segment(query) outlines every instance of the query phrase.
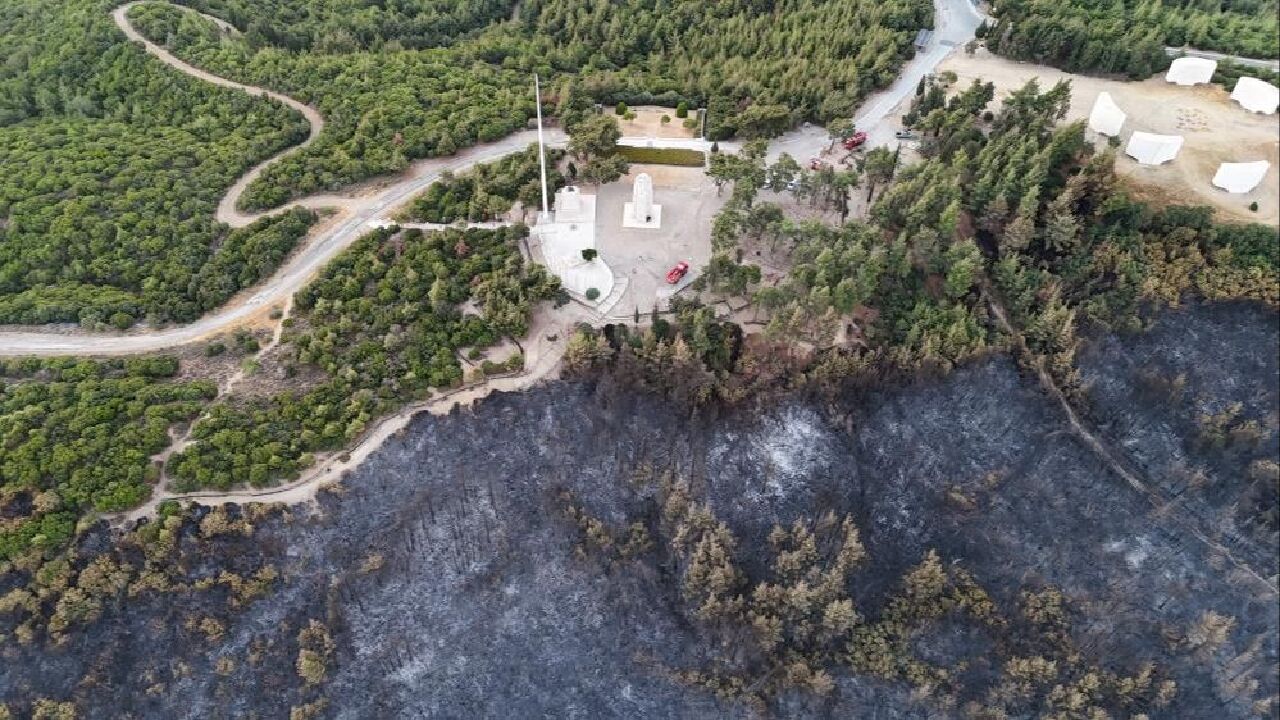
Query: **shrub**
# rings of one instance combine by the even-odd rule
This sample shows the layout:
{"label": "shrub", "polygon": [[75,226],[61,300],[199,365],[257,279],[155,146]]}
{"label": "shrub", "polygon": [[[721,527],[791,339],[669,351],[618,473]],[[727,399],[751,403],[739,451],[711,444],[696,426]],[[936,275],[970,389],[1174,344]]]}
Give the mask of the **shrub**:
{"label": "shrub", "polygon": [[675,113],[676,117],[682,119],[688,117],[688,106],[685,101],[681,101],[677,106]]}
{"label": "shrub", "polygon": [[662,125],[668,125],[671,121],[671,117],[665,114],[661,116],[660,121]]}
{"label": "shrub", "polygon": [[589,262],[595,259],[598,255],[598,250],[591,248],[586,248],[581,251],[581,255],[584,260]]}
{"label": "shrub", "polygon": [[130,314],[123,312],[116,312],[110,316],[110,323],[119,330],[125,330],[134,324],[134,318]]}
{"label": "shrub", "polygon": [[619,101],[615,108],[615,114],[619,116],[625,116],[628,112],[628,107],[625,102]]}
{"label": "shrub", "polygon": [[599,298],[600,292],[596,287],[590,287],[586,292],[585,297],[590,301],[594,301]]}
{"label": "shrub", "polygon": [[1249,208],[1252,212],[1257,212],[1259,207],[1257,202],[1255,201],[1254,201],[1250,203]]}
{"label": "shrub", "polygon": [[702,167],[705,163],[705,155],[701,151],[684,148],[655,148],[620,146],[617,153],[631,163],[656,164],[692,167]]}

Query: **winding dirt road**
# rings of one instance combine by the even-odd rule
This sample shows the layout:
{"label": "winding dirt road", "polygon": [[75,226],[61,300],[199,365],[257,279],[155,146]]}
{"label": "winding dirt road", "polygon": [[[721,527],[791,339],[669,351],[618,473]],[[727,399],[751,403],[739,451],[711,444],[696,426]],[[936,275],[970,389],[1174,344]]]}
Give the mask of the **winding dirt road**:
{"label": "winding dirt road", "polygon": [[[130,510],[108,515],[116,524],[125,524],[154,515],[160,503],[170,500],[189,501],[211,506],[233,503],[264,502],[294,504],[312,501],[323,487],[339,480],[345,472],[356,467],[420,413],[444,415],[459,407],[469,406],[495,392],[518,392],[545,380],[557,377],[572,329],[576,324],[590,320],[591,310],[572,304],[558,310],[544,306],[536,311],[530,322],[530,331],[521,344],[525,357],[525,368],[519,373],[498,376],[406,406],[392,414],[381,418],[346,452],[325,454],[293,481],[270,488],[247,488],[219,491],[173,492],[163,485],[154,489],[150,501]],[[166,450],[165,457],[175,451],[181,441]]]}
{"label": "winding dirt road", "polygon": [[[249,184],[258,177],[265,168],[277,162],[282,158],[300,151],[315,140],[325,128],[324,118],[316,109],[285,95],[259,87],[246,85],[206,72],[179,59],[162,47],[142,36],[128,19],[128,12],[145,0],[134,0],[117,7],[112,13],[113,21],[129,40],[141,44],[147,52],[167,64],[191,76],[216,85],[240,90],[252,95],[265,96],[284,104],[302,114],[309,123],[310,129],[308,138],[299,144],[285,150],[253,167],[236,181],[221,201],[216,213],[216,220],[234,227],[243,227],[264,214],[271,213],[243,214],[235,209],[239,199]],[[226,30],[230,27],[226,22],[214,17],[191,10]]]}
{"label": "winding dirt road", "polygon": [[[308,139],[255,166],[235,182],[218,205],[217,220],[238,228],[264,216],[295,207],[337,210],[337,220],[320,224],[286,260],[269,280],[233,298],[228,304],[190,324],[156,330],[92,333],[84,331],[34,327],[27,329],[0,332],[0,356],[53,355],[121,355],[154,352],[199,341],[232,330],[270,306],[282,305],[337,254],[371,229],[371,224],[391,215],[396,208],[437,181],[445,171],[457,173],[519,151],[536,141],[535,131],[520,131],[494,143],[474,146],[449,157],[416,161],[389,185],[360,196],[314,195],[265,213],[245,214],[234,209],[243,190],[269,165],[311,143],[324,128],[324,120],[315,109],[285,95],[221,78],[186,63],[142,37],[129,21],[126,13],[138,2],[130,2],[113,10],[113,19],[128,38],[141,43],[147,52],[179,71],[215,84],[273,98],[301,112],[312,126]],[[567,139],[562,132],[553,128],[546,133],[549,146],[563,146]]]}
{"label": "winding dirt road", "polygon": [[[217,85],[276,99],[301,113],[311,125],[308,139],[253,167],[234,183],[217,206],[216,220],[240,228],[261,217],[296,207],[337,211],[337,218],[318,225],[267,281],[241,293],[224,306],[190,324],[160,329],[135,329],[123,332],[89,332],[76,328],[36,326],[0,332],[0,356],[128,355],[159,351],[196,342],[234,329],[257,317],[267,307],[282,305],[329,261],[412,196],[428,188],[446,171],[457,173],[521,150],[536,139],[535,131],[521,131],[493,143],[475,146],[447,158],[420,160],[386,186],[363,195],[349,196],[326,194],[308,196],[266,213],[243,213],[235,208],[242,193],[269,165],[308,146],[324,130],[324,119],[316,109],[283,94],[229,80],[192,66],[141,35],[128,19],[128,13],[140,0],[131,0],[112,11],[113,20],[129,40],[140,43],[146,52],[179,71]],[[935,35],[930,47],[907,64],[894,86],[864,103],[857,118],[858,126],[873,133],[874,145],[890,132],[883,120],[891,109],[904,100],[924,74],[931,72],[940,60],[970,38],[983,19],[969,0],[935,0]],[[818,154],[831,142],[823,128],[809,127],[787,133],[770,144],[770,159],[785,151],[800,159]],[[549,129],[546,140],[550,146],[563,146],[568,140],[560,129]],[[225,30],[233,31],[224,20],[201,14]]]}
{"label": "winding dirt road", "polygon": [[[235,208],[243,192],[271,164],[306,147],[324,131],[324,119],[316,109],[280,93],[222,78],[190,65],[143,37],[130,23],[127,12],[140,1],[133,0],[116,8],[111,16],[127,38],[142,45],[145,51],[177,70],[210,83],[274,99],[300,112],[311,126],[308,139],[251,168],[230,187],[217,208],[216,220],[240,228],[259,218],[295,207],[336,210],[336,219],[320,223],[268,281],[237,296],[225,306],[189,325],[157,330],[135,330],[122,333],[96,333],[39,328],[0,332],[0,356],[43,355],[119,355],[152,352],[195,342],[235,328],[271,306],[287,307],[289,299],[322,267],[370,229],[385,222],[399,205],[436,182],[445,171],[457,173],[521,150],[537,139],[534,131],[520,131],[496,142],[469,148],[451,157],[418,161],[389,184],[362,195],[312,195],[265,213],[243,213]],[[592,319],[573,307],[554,312],[543,307],[533,319],[531,332],[524,342],[527,369],[519,374],[491,379],[448,395],[411,405],[381,420],[347,453],[325,457],[293,482],[280,487],[219,492],[174,493],[158,487],[147,504],[113,517],[121,522],[152,514],[159,503],[168,499],[191,500],[210,505],[254,500],[293,503],[311,500],[320,487],[354,467],[420,412],[444,413],[497,391],[518,391],[557,374],[570,330],[575,323]],[[936,0],[938,30],[933,46],[909,63],[895,85],[862,107],[857,122],[865,129],[880,129],[886,114],[906,97],[918,81],[958,45],[970,38],[981,19],[969,0]],[[820,148],[830,142],[822,128],[806,128],[789,133],[771,143],[771,157],[784,150],[804,158],[809,147]],[[560,130],[546,132],[548,145],[563,146],[568,140]],[[204,14],[225,31],[235,32],[225,21]],[[434,225],[423,223],[410,226],[435,229]]]}

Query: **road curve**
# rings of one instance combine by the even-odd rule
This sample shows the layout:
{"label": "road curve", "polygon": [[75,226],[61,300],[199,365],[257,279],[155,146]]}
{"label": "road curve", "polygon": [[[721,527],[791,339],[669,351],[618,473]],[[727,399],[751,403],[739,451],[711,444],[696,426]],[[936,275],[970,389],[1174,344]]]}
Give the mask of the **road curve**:
{"label": "road curve", "polygon": [[[126,355],[153,352],[199,341],[234,328],[269,305],[282,305],[329,261],[371,229],[372,222],[390,215],[395,208],[437,181],[445,171],[457,173],[523,149],[536,140],[536,132],[525,129],[493,143],[474,146],[449,157],[417,161],[392,184],[366,196],[347,198],[328,195],[305,198],[273,211],[278,212],[291,207],[334,208],[340,211],[339,219],[310,234],[267,281],[233,299],[230,303],[190,324],[156,330],[133,330],[120,333],[95,333],[38,328],[0,332],[0,356]],[[267,90],[230,81],[195,68],[141,37],[129,22],[125,13],[138,2],[129,2],[113,11],[113,17],[127,36],[142,43],[149,53],[180,71],[213,83],[275,98],[302,112],[311,122],[313,139],[324,125],[317,111],[291,98]],[[305,142],[253,168],[231,188],[220,207],[234,208],[234,199],[264,166],[304,146]],[[567,139],[560,130],[547,131],[547,139],[550,145],[562,146]],[[243,225],[255,218],[237,213],[228,224]]]}
{"label": "road curve", "polygon": [[[450,157],[417,161],[394,183],[373,194],[359,197],[318,195],[300,199],[271,212],[279,212],[291,207],[340,209],[339,220],[311,233],[271,278],[191,324],[157,330],[133,330],[120,333],[96,333],[39,328],[0,332],[0,356],[128,355],[155,352],[195,342],[233,329],[268,306],[284,303],[322,267],[371,228],[372,223],[389,216],[396,207],[434,183],[445,170],[456,173],[523,149],[537,138],[535,132],[525,130],[489,144],[472,147]],[[856,119],[860,127],[872,133],[872,144],[883,144],[881,136],[892,136],[882,121],[947,54],[972,38],[983,17],[969,0],[935,0],[935,34],[930,46],[908,63],[892,87],[865,102]],[[312,125],[308,140],[252,168],[233,185],[219,205],[217,219],[233,226],[244,226],[263,214],[243,214],[234,209],[240,193],[269,164],[311,142],[323,128],[324,120],[314,108],[281,94],[222,78],[183,62],[164,49],[141,36],[128,20],[127,11],[139,2],[133,0],[113,10],[114,21],[129,39],[141,43],[147,52],[181,72],[218,85],[274,98],[302,113]],[[823,128],[809,127],[790,132],[770,143],[770,160],[785,151],[800,159],[818,155],[831,142]],[[560,130],[548,130],[548,144],[562,147],[567,138]],[[225,28],[225,23],[205,15]]]}
{"label": "road curve", "polygon": [[[890,87],[871,95],[860,106],[853,120],[857,128],[868,133],[868,147],[896,145],[893,129],[884,124],[885,120],[900,103],[913,94],[920,80],[934,71],[938,64],[952,52],[974,38],[977,29],[986,18],[974,5],[971,0],[934,0],[935,15],[933,35],[928,45],[905,64]],[[825,129],[817,126],[808,126],[784,134],[770,143],[767,159],[772,163],[784,151],[803,164],[808,158],[820,156],[832,142]]]}
{"label": "road curve", "polygon": [[[290,97],[261,87],[247,85],[217,76],[182,61],[163,48],[141,35],[128,19],[128,11],[145,0],[133,0],[116,8],[112,13],[113,21],[129,40],[141,44],[145,51],[169,65],[189,75],[216,85],[240,90],[253,95],[268,97],[286,105],[302,114],[310,125],[309,136],[301,143],[291,147],[260,163],[241,176],[221,200],[216,213],[216,220],[234,227],[242,227],[267,213],[247,214],[237,211],[236,206],[245,189],[267,167],[277,162],[282,158],[300,151],[315,140],[324,129],[325,122],[321,114],[314,108]],[[190,10],[212,21],[224,30],[230,26],[217,18]],[[284,207],[270,212],[281,212]]]}

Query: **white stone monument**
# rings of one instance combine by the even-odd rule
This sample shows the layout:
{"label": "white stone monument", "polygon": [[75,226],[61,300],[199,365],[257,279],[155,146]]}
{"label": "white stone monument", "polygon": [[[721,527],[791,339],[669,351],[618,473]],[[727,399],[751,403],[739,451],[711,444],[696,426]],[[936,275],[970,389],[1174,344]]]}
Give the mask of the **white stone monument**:
{"label": "white stone monument", "polygon": [[1280,105],[1280,89],[1268,82],[1252,77],[1245,76],[1239,79],[1230,97],[1245,108],[1253,112],[1267,114],[1275,113]]}
{"label": "white stone monument", "polygon": [[656,229],[661,226],[661,216],[662,206],[653,203],[653,190],[651,177],[646,173],[640,173],[635,180],[633,188],[633,200],[624,204],[623,228]]}
{"label": "white stone monument", "polygon": [[1125,150],[1126,154],[1133,158],[1139,163],[1145,165],[1158,165],[1173,160],[1177,155],[1183,144],[1184,140],[1183,136],[1171,136],[1135,131],[1131,136]]}

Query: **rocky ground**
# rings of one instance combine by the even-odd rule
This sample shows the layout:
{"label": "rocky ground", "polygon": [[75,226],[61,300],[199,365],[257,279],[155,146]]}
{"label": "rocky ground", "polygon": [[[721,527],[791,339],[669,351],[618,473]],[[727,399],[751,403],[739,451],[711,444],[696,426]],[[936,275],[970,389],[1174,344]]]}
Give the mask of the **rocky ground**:
{"label": "rocky ground", "polygon": [[[1109,471],[1067,431],[1054,405],[1004,357],[982,361],[938,381],[821,401],[799,397],[769,408],[694,418],[659,400],[569,381],[487,399],[473,411],[418,419],[345,479],[342,492],[322,494],[318,515],[260,519],[250,537],[219,538],[218,552],[198,551],[193,531],[184,539],[191,574],[216,574],[223,566],[247,573],[269,561],[283,576],[270,596],[229,614],[226,595],[138,596],[57,647],[4,645],[0,703],[42,696],[75,701],[86,718],[276,718],[324,697],[314,717],[355,718],[675,718],[749,717],[752,711],[675,681],[672,670],[700,665],[712,650],[679,608],[679,588],[661,561],[611,565],[574,556],[577,531],[565,517],[559,491],[568,490],[594,515],[616,528],[655,515],[654,489],[634,482],[639,467],[666,468],[683,475],[742,539],[741,555],[748,569],[771,525],[832,510],[854,516],[870,558],[853,578],[859,611],[873,618],[904,570],[935,548],[945,562],[968,569],[1003,604],[1013,604],[1021,589],[1057,586],[1069,597],[1074,641],[1091,662],[1127,673],[1151,659],[1179,684],[1171,717],[1265,718],[1277,707],[1254,704],[1277,693],[1276,532],[1252,512],[1261,489],[1244,478],[1253,460],[1276,456],[1277,332],[1275,315],[1245,306],[1217,306],[1167,313],[1147,335],[1101,338],[1081,353],[1091,423],[1159,486],[1177,497],[1176,507],[1158,507]],[[826,699],[787,694],[772,709],[778,717],[918,718],[951,716],[899,685],[838,672],[836,690]],[[915,639],[919,656],[949,666],[967,658],[974,683],[980,682],[992,639],[961,625],[944,623]],[[1203,447],[1198,417],[1238,402],[1240,421],[1256,419],[1266,436],[1246,446]],[[335,643],[325,680],[309,688],[297,674],[298,632],[312,618],[325,624]],[[1210,654],[1179,650],[1179,637],[1208,609],[1237,620],[1224,645]],[[209,642],[183,628],[186,617],[214,612],[227,617],[225,635]],[[1176,394],[1153,378],[1186,376]]]}

